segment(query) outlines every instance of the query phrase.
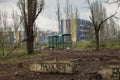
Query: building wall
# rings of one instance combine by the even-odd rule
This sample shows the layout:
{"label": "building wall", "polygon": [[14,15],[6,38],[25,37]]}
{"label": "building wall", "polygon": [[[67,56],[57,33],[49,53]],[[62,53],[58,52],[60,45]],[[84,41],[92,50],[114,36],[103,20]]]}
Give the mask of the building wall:
{"label": "building wall", "polygon": [[72,19],[68,20],[61,20],[61,34],[71,34],[72,36],[72,41],[74,42],[79,41],[77,42],[81,41],[84,41],[88,39],[88,34],[89,28],[91,24],[91,22],[87,20],[79,19]]}
{"label": "building wall", "polygon": [[15,39],[17,43],[21,41],[21,31],[17,31],[15,35]]}
{"label": "building wall", "polygon": [[80,25],[80,21],[81,20],[77,19],[77,41],[79,42],[81,40],[81,36]]}
{"label": "building wall", "polygon": [[25,40],[26,39],[26,35],[25,31],[21,31],[21,40]]}
{"label": "building wall", "polygon": [[63,30],[63,34],[67,34],[67,28],[66,21],[65,19],[63,24],[64,24]]}
{"label": "building wall", "polygon": [[77,41],[77,23],[76,25],[77,21],[76,19],[72,19],[71,22],[71,31],[72,41],[75,42]]}
{"label": "building wall", "polygon": [[25,39],[26,39],[25,31],[17,31],[15,34],[14,30],[11,35],[11,39],[12,43],[20,42],[21,41]]}
{"label": "building wall", "polygon": [[86,20],[79,19],[78,22],[80,23],[79,26],[80,30],[79,28],[80,31],[81,39],[81,41],[88,40],[88,34],[91,23],[90,21]]}
{"label": "building wall", "polygon": [[62,34],[63,32],[64,22],[65,21],[61,20],[61,29],[60,33]]}
{"label": "building wall", "polygon": [[71,24],[70,20],[66,20],[66,29],[67,27],[66,31],[67,29],[66,34],[70,34],[71,32]]}
{"label": "building wall", "polygon": [[[38,31],[35,35],[35,40],[34,38],[35,43],[47,43],[48,37],[50,35],[57,35],[57,32],[52,32],[48,31],[50,32],[46,31]],[[10,36],[11,36],[11,39],[8,39],[12,42],[10,43],[16,43],[22,41],[26,39],[26,35],[25,31],[18,31],[15,35],[15,32],[13,30]]]}

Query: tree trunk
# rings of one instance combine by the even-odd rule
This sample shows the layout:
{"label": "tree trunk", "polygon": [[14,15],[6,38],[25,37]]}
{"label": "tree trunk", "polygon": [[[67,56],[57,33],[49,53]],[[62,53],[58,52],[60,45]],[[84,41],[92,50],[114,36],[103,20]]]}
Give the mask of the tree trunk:
{"label": "tree trunk", "polygon": [[27,34],[27,45],[26,43],[27,47],[27,52],[28,54],[32,54],[34,50],[34,39],[33,30],[31,33],[30,30]]}
{"label": "tree trunk", "polygon": [[32,54],[33,52],[33,42],[29,40],[27,42],[27,52],[28,54]]}
{"label": "tree trunk", "polygon": [[2,44],[2,50],[3,56],[5,56],[4,45],[4,41]]}
{"label": "tree trunk", "polygon": [[28,54],[32,54],[34,50],[34,46],[33,48],[34,44],[34,40],[33,29],[33,24],[35,23],[32,22],[34,17],[33,14],[33,9],[32,11],[33,7],[32,9],[33,5],[33,1],[35,0],[27,0],[28,4],[27,6],[28,10],[28,16],[27,14],[28,18],[27,17],[28,21],[26,28],[27,40],[27,45],[26,43],[27,47],[27,52]]}
{"label": "tree trunk", "polygon": [[96,39],[96,50],[99,51],[99,32],[96,32],[96,37],[95,35]]}

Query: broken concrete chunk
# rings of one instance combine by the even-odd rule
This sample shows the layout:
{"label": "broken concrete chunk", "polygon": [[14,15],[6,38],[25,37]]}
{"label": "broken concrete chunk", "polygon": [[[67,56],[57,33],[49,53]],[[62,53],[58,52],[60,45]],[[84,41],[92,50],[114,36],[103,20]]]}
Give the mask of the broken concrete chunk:
{"label": "broken concrete chunk", "polygon": [[104,67],[98,71],[99,75],[100,73],[104,79],[111,80],[119,80],[120,78],[120,65],[112,65]]}
{"label": "broken concrete chunk", "polygon": [[32,71],[39,72],[52,73],[60,73],[71,74],[77,71],[75,69],[75,64],[73,62],[69,61],[44,61],[40,63],[37,63],[30,65],[30,70]]}

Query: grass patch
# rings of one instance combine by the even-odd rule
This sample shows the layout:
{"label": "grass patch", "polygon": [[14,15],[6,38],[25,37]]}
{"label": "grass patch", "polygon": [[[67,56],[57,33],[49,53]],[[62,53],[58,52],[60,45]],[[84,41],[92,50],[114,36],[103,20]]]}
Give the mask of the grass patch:
{"label": "grass patch", "polygon": [[95,48],[95,44],[91,42],[76,42],[78,43],[73,43],[72,45],[72,49],[75,50],[90,50]]}
{"label": "grass patch", "polygon": [[103,48],[104,48],[117,49],[119,49],[120,47],[120,42],[118,41],[109,41],[107,42],[100,42],[100,47]]}
{"label": "grass patch", "polygon": [[[72,45],[72,49],[75,50],[94,50],[96,46],[95,47],[95,42],[76,42],[78,43],[73,43]],[[107,42],[100,42],[100,48],[105,49],[120,49],[120,42],[118,41],[107,41],[109,42],[105,41]]]}
{"label": "grass patch", "polygon": [[0,63],[6,63],[13,62],[26,60],[31,59],[36,59],[48,56],[48,53],[44,52],[39,52],[37,51],[32,54],[27,54],[27,51],[23,50],[15,50],[12,54],[6,57],[2,57],[0,54]]}

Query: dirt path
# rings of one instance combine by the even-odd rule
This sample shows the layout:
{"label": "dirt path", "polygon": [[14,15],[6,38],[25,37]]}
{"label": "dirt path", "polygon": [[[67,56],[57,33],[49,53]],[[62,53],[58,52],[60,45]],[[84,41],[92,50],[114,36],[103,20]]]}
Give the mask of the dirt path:
{"label": "dirt path", "polygon": [[[0,64],[0,80],[88,80],[90,76],[90,73],[96,72],[101,68],[99,67],[111,64],[119,64],[120,60],[120,51],[116,50],[112,50],[100,51],[99,52],[95,51],[77,51],[61,50],[54,50],[50,51],[46,51],[49,52],[49,56],[44,58],[41,58],[37,60],[28,60],[20,62],[4,64]],[[71,60],[75,62],[77,66],[76,68],[78,69],[78,73],[76,74],[69,75],[65,74],[55,74],[39,73],[31,72],[29,69],[29,65],[32,63],[41,61],[46,60],[56,60],[54,59],[59,60]],[[20,63],[21,64],[21,62],[23,67],[19,67]]]}

